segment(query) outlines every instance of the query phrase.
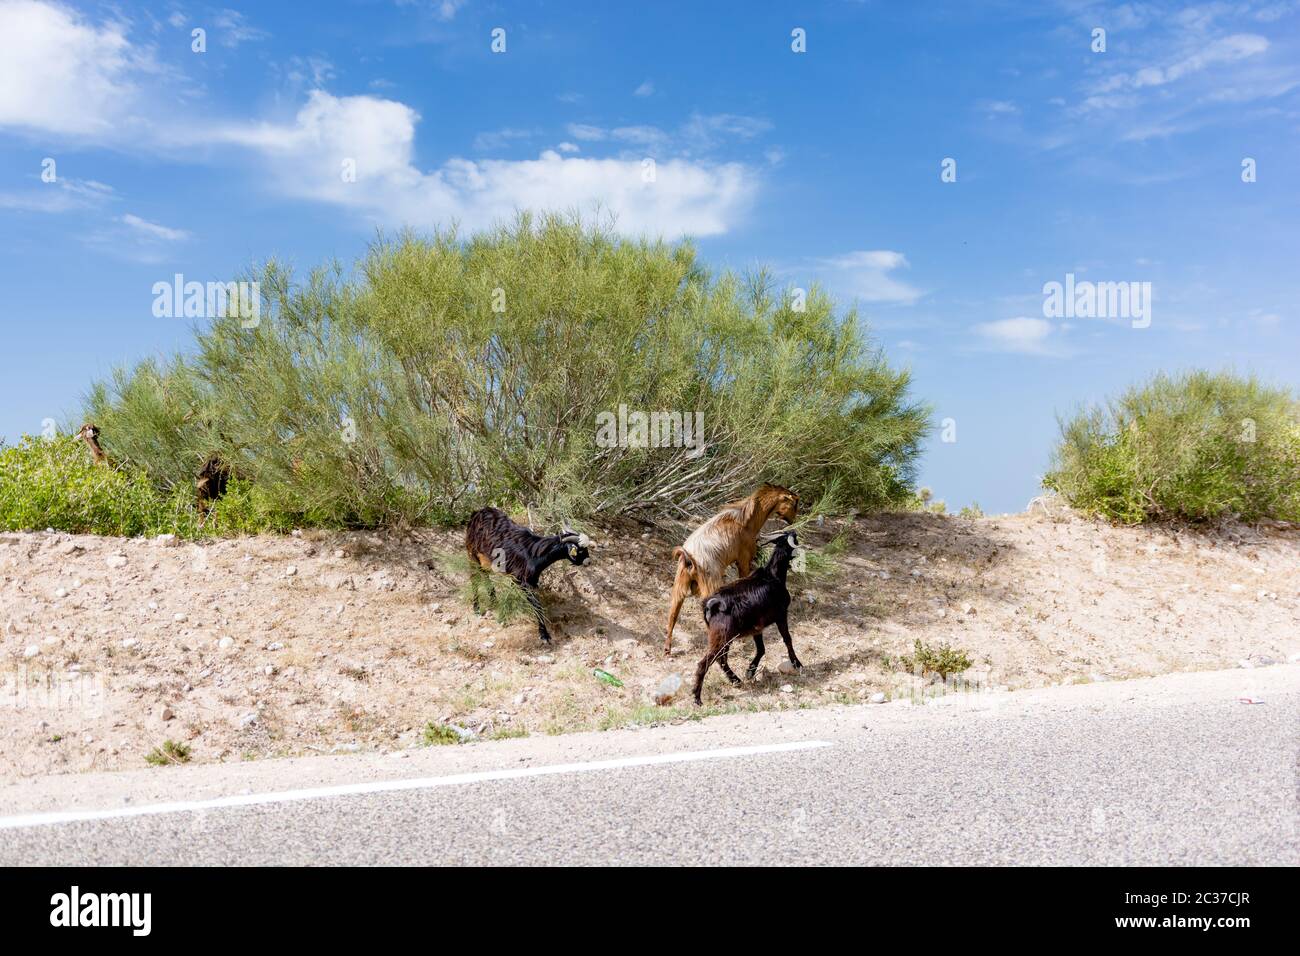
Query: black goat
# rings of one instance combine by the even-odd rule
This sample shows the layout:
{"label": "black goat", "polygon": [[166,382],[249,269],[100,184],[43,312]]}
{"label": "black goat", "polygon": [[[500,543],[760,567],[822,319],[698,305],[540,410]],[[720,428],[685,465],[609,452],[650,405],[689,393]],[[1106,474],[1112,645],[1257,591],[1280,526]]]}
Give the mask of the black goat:
{"label": "black goat", "polygon": [[[591,542],[585,535],[566,529],[559,535],[541,536],[515,523],[501,510],[489,507],[476,511],[470,518],[466,533],[466,548],[474,568],[472,574],[496,571],[508,574],[521,585],[537,618],[540,638],[547,644],[550,639],[537,589],[540,576],[545,569],[557,561],[565,559],[578,566],[588,560]],[[479,611],[476,591],[475,612]],[[489,577],[488,590],[493,593]]]}
{"label": "black goat", "polygon": [[772,624],[776,625],[785,643],[791,664],[798,670],[803,666],[795,654],[787,621],[790,596],[786,586],[786,578],[797,540],[795,531],[785,531],[775,539],[772,553],[766,565],[746,577],[721,588],[703,602],[703,611],[708,633],[708,650],[696,669],[694,688],[694,701],[701,705],[701,689],[707,669],[716,659],[730,682],[738,686],[740,680],[729,667],[728,652],[731,642],[753,635],[757,653],[749,665],[747,676],[751,681],[765,652],[763,629]]}
{"label": "black goat", "polygon": [[216,500],[225,494],[231,474],[229,469],[218,456],[213,455],[207,459],[197,474],[195,480],[196,504],[201,524],[205,521]]}

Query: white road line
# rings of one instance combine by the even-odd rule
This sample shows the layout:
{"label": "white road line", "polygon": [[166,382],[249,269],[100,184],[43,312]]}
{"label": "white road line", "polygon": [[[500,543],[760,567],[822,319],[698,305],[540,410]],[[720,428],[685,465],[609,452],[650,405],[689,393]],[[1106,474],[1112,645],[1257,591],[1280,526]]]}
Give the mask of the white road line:
{"label": "white road line", "polygon": [[831,742],[814,740],[776,744],[618,758],[596,761],[456,774],[446,776],[390,780],[256,794],[244,794],[197,801],[182,801],[109,809],[26,814],[0,818],[0,830],[163,814],[191,812],[385,792],[426,789],[501,780],[740,757],[816,749],[832,746]]}

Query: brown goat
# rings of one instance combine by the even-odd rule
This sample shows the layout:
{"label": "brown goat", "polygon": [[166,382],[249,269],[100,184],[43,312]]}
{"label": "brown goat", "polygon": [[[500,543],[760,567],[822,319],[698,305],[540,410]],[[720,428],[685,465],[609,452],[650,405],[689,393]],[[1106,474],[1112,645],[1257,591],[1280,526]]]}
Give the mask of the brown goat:
{"label": "brown goat", "polygon": [[773,512],[789,524],[797,519],[799,497],[787,488],[765,483],[747,498],[729,504],[693,532],[682,545],[673,551],[677,564],[671,599],[664,653],[671,654],[673,630],[687,594],[694,594],[702,601],[712,595],[723,585],[726,568],[734,563],[740,577],[748,576],[757,547],[757,535]]}
{"label": "brown goat", "polygon": [[101,430],[95,425],[88,422],[81,427],[76,436],[86,443],[92,454],[95,463],[111,466],[111,462],[97,440]]}
{"label": "brown goat", "polygon": [[217,499],[225,494],[231,474],[220,458],[214,455],[206,461],[196,476],[195,482],[196,506],[200,516],[200,524],[204,523]]}

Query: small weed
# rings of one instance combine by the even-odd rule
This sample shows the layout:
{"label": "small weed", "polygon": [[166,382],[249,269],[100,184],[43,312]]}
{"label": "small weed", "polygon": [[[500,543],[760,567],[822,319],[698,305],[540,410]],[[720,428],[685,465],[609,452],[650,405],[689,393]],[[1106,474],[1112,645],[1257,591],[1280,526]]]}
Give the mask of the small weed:
{"label": "small weed", "polygon": [[422,740],[425,746],[453,745],[461,743],[461,737],[453,728],[445,724],[430,722],[426,723],[422,736]]}
{"label": "small weed", "polygon": [[191,755],[191,748],[186,744],[178,743],[169,739],[164,742],[161,748],[155,748],[145,755],[146,764],[156,766],[162,766],[189,762]]}
{"label": "small weed", "polygon": [[935,673],[946,679],[949,675],[961,673],[973,665],[967,652],[959,648],[955,649],[945,643],[937,649],[917,639],[914,644],[914,653],[909,656],[903,656],[898,659],[906,669],[913,671],[920,670],[923,676],[930,673]]}

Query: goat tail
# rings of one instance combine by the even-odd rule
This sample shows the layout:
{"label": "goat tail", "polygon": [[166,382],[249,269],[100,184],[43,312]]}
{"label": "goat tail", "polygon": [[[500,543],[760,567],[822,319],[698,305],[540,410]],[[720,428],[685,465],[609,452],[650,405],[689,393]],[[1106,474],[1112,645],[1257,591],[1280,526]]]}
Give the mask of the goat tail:
{"label": "goat tail", "polygon": [[690,575],[694,576],[696,568],[695,561],[687,551],[681,547],[676,547],[673,551],[674,556]]}
{"label": "goat tail", "polygon": [[725,598],[716,595],[706,599],[703,605],[703,614],[706,625],[710,624],[712,618],[717,614],[727,611],[727,602]]}

